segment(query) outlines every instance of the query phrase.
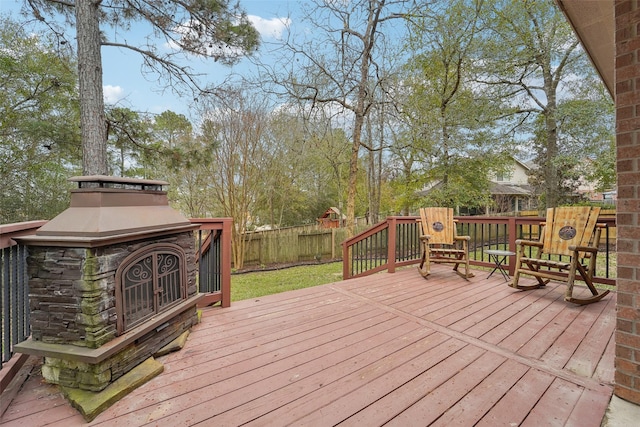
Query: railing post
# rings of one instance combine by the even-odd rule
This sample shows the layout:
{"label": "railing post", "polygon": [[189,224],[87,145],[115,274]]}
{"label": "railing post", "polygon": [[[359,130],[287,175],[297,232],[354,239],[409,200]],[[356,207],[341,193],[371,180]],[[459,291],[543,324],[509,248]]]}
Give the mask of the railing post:
{"label": "railing post", "polygon": [[388,273],[394,273],[396,265],[396,246],[397,224],[396,217],[392,217],[387,219],[388,229],[387,233],[388,239],[387,246],[388,250],[387,257],[388,268],[387,269]]}
{"label": "railing post", "polygon": [[609,248],[610,250],[609,241],[609,225],[610,224],[606,223],[605,228],[605,277],[609,279],[609,269],[610,255]]}
{"label": "railing post", "polygon": [[342,242],[343,269],[343,280],[348,280],[351,276],[351,261],[349,255],[349,247],[347,243],[347,240],[346,240]]}
{"label": "railing post", "polygon": [[233,222],[232,218],[223,218],[223,226],[221,238],[222,251],[221,258],[221,292],[222,294],[221,307],[229,307],[231,303],[231,254],[232,248],[231,244],[232,226]]}
{"label": "railing post", "polygon": [[[516,218],[515,216],[508,218],[508,250],[512,252],[516,252],[517,229]],[[509,256],[508,265],[508,270],[511,277],[515,274],[515,256]]]}

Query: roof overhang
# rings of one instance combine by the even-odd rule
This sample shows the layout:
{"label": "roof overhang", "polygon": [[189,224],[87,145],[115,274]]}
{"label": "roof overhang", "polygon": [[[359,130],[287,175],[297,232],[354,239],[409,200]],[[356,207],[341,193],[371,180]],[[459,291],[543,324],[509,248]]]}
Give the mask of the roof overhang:
{"label": "roof overhang", "polygon": [[614,92],[615,44],[615,21],[614,12],[615,2],[611,0],[555,0],[569,22],[602,79],[610,94],[614,99]]}

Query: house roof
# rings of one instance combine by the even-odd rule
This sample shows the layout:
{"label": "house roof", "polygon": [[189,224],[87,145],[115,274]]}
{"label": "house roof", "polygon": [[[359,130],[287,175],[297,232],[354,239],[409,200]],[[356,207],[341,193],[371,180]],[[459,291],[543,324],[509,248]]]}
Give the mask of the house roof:
{"label": "house roof", "polygon": [[327,218],[331,216],[333,214],[337,215],[339,218],[346,219],[346,215],[342,214],[338,207],[329,207],[323,214],[320,218]]}
{"label": "house roof", "polygon": [[[522,185],[501,183],[491,182],[489,189],[491,195],[511,195],[532,196],[532,191],[531,186],[527,185]],[[427,189],[419,191],[415,194],[419,197],[427,196],[433,189],[438,188],[442,186],[442,182],[439,182]]]}
{"label": "house roof", "polygon": [[532,192],[531,186],[527,185],[504,184],[493,182],[490,185],[490,193],[493,195],[514,195],[531,196]]}
{"label": "house roof", "polygon": [[531,162],[527,162],[521,161],[514,157],[511,158],[518,164],[521,165],[524,169],[528,170],[532,169],[532,164]]}
{"label": "house roof", "polygon": [[601,77],[611,96],[614,97],[615,36],[614,1],[559,0],[555,0],[566,17]]}

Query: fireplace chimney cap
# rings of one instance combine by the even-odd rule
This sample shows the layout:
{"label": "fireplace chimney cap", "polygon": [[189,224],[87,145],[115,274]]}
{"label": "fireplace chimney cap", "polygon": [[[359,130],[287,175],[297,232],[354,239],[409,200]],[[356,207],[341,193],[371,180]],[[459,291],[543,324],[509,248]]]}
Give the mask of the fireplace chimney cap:
{"label": "fireplace chimney cap", "polygon": [[165,181],[95,175],[72,177],[69,181],[78,182],[79,188],[71,191],[71,203],[67,209],[39,228],[34,235],[24,237],[21,241],[28,245],[75,247],[92,247],[105,246],[117,242],[153,237],[157,235],[185,232],[197,228],[187,218],[169,205],[167,194],[162,187],[169,184]]}
{"label": "fireplace chimney cap", "polygon": [[67,179],[71,182],[78,182],[78,188],[108,188],[141,190],[154,191],[162,191],[164,186],[170,185],[167,181],[145,179],[100,175],[90,175],[86,176],[77,176]]}

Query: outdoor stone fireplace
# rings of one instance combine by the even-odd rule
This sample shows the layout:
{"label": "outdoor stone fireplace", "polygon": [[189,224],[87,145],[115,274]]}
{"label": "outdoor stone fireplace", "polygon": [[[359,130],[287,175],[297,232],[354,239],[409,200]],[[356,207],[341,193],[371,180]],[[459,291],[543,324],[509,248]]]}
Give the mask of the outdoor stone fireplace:
{"label": "outdoor stone fireplace", "polygon": [[104,176],[84,176],[70,179],[79,185],[71,194],[70,207],[38,230],[35,235],[22,238],[21,242],[29,246],[28,262],[32,335],[30,339],[16,346],[16,351],[45,357],[41,374],[50,383],[99,392],[185,332],[197,322],[196,305],[200,298],[197,291],[195,253],[193,230],[197,227],[168,205],[164,181],[130,179]]}

